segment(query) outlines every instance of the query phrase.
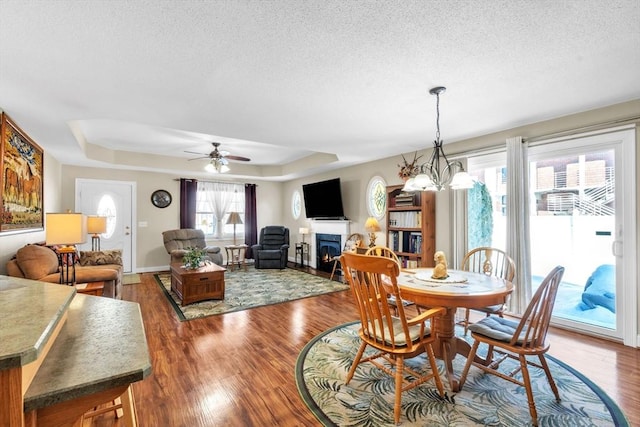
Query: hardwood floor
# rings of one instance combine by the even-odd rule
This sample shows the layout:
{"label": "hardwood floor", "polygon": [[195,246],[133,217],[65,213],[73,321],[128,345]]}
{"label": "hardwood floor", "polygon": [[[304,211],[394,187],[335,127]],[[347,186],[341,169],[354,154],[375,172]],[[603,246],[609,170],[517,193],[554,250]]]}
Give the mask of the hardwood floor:
{"label": "hardwood floor", "polygon": [[[151,274],[142,274],[142,284],[124,286],[124,299],[140,303],[154,372],[143,381],[133,384],[140,426],[318,426],[318,422],[299,397],[294,376],[294,367],[300,350],[310,339],[330,327],[356,319],[357,314],[349,291],[341,292],[181,323]],[[560,330],[550,330],[551,355],[574,367],[602,388],[622,408],[632,425],[640,426],[640,350],[607,341]],[[109,413],[93,419],[91,426],[123,426]]]}

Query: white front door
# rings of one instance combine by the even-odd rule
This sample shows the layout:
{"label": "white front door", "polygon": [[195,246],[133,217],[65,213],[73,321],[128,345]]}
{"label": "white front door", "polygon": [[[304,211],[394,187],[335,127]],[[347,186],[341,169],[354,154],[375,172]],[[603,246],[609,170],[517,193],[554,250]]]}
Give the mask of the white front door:
{"label": "white front door", "polygon": [[[76,182],[76,191],[75,206],[76,212],[81,212],[86,215],[95,215],[107,217],[107,231],[100,236],[100,246],[101,250],[110,249],[122,249],[123,268],[125,273],[132,272],[135,261],[135,229],[134,225],[135,211],[135,203],[134,205],[136,184],[132,182],[104,180],[82,179],[78,178]],[[91,250],[91,238],[87,243],[78,246],[83,250]]]}

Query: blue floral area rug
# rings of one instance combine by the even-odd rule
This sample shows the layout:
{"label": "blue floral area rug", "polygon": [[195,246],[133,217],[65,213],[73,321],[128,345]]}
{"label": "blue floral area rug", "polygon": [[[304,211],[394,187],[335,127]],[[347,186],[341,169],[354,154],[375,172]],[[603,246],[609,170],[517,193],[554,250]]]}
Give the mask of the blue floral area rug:
{"label": "blue floral area rug", "polygon": [[245,272],[243,269],[225,272],[225,293],[224,300],[209,300],[180,306],[180,300],[171,289],[171,277],[169,272],[154,275],[156,280],[172,305],[181,321],[188,320],[237,311],[295,300],[349,289],[348,285],[292,269],[259,269],[249,266]]}
{"label": "blue floral area rug", "polygon": [[[369,363],[360,364],[350,384],[345,386],[345,378],[361,342],[358,335],[359,322],[341,325],[324,332],[307,344],[299,356],[296,366],[296,381],[301,398],[324,426],[393,426],[394,379]],[[432,381],[403,393],[401,426],[531,426],[531,421],[525,389],[493,375],[487,374],[472,366],[462,391],[453,394],[448,388],[442,362],[437,359],[440,367],[439,371],[445,385],[446,397],[441,399]],[[543,371],[534,367],[530,368],[539,426],[629,426],[628,422],[621,410],[601,389],[581,374],[554,358],[546,356],[562,401],[556,402]],[[420,373],[429,367],[425,354],[405,362]],[[454,360],[454,371],[461,373],[466,359],[458,355]]]}

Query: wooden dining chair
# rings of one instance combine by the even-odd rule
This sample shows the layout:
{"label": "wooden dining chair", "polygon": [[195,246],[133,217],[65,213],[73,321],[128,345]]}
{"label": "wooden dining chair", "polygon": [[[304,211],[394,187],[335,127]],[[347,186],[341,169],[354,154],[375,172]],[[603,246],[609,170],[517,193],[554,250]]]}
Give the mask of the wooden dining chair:
{"label": "wooden dining chair", "polygon": [[[369,255],[380,256],[392,259],[398,264],[399,268],[403,268],[402,267],[400,260],[394,251],[388,247],[376,245],[367,249],[364,255]],[[414,302],[406,300],[402,300],[402,304],[406,307],[411,306],[415,306],[418,314],[420,313],[420,309],[418,307]],[[398,313],[397,307],[398,303],[394,297],[390,297],[389,302],[395,309],[395,314],[397,317]]]}
{"label": "wooden dining chair", "polygon": [[[345,272],[344,276],[349,284],[358,309],[361,326],[359,330],[361,344],[346,378],[346,385],[350,382],[359,364],[369,362],[395,378],[394,420],[397,425],[400,419],[401,399],[402,392],[412,389],[427,381],[433,379],[441,397],[445,396],[443,386],[439,375],[431,343],[435,340],[434,321],[445,313],[445,309],[440,307],[428,310],[410,319],[406,319],[403,305],[398,305],[398,316],[393,316],[393,308],[388,304],[389,296],[394,296],[398,301],[402,300],[397,281],[400,266],[390,258],[357,254],[346,252],[339,259]],[[431,370],[425,376],[408,368],[404,364],[405,359],[412,358],[426,351]],[[364,352],[367,346],[373,347],[378,353],[363,358]]]}
{"label": "wooden dining chair", "polygon": [[[357,248],[364,247],[364,236],[360,233],[353,233],[348,235],[343,246],[343,251],[355,251]],[[330,277],[332,281],[340,261],[339,260],[340,256],[339,255],[332,258],[333,265],[332,270]]]}
{"label": "wooden dining chair", "polygon": [[[461,270],[480,273],[501,278],[510,282],[512,282],[515,275],[515,263],[504,251],[496,248],[486,247],[479,247],[471,250],[464,257],[461,264]],[[506,301],[502,304],[479,308],[474,308],[473,310],[484,312],[488,318],[492,313],[502,318],[506,306]],[[467,335],[469,325],[470,309],[465,309],[465,318],[459,324],[464,325],[464,335]]]}
{"label": "wooden dining chair", "polygon": [[[478,322],[469,326],[474,341],[460,380],[460,390],[465,383],[471,364],[484,371],[519,385],[525,387],[533,425],[537,427],[537,415],[528,367],[533,366],[544,370],[548,381],[557,401],[561,400],[544,355],[549,350],[549,344],[545,341],[559,284],[564,272],[564,267],[558,266],[553,269],[542,282],[532,298],[519,322],[494,316],[484,318]],[[521,365],[507,374],[500,369],[500,364],[508,358],[518,360]],[[486,361],[492,361],[487,365],[474,360],[480,343],[488,345]],[[538,356],[539,363],[532,362],[527,356]],[[519,372],[523,373],[521,380],[514,376]],[[498,360],[493,360],[493,352],[500,356]]]}

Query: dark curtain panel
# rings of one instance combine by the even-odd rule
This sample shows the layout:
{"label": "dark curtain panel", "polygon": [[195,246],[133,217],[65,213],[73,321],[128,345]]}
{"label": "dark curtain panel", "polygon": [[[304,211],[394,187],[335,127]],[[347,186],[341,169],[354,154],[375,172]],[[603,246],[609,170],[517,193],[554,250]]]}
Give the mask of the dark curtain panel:
{"label": "dark curtain panel", "polygon": [[252,259],[253,258],[251,246],[257,243],[258,234],[257,225],[256,200],[256,184],[245,184],[245,244],[249,246],[246,251],[246,258]]}
{"label": "dark curtain panel", "polygon": [[195,228],[196,208],[197,186],[197,180],[180,178],[180,229],[189,228]]}

